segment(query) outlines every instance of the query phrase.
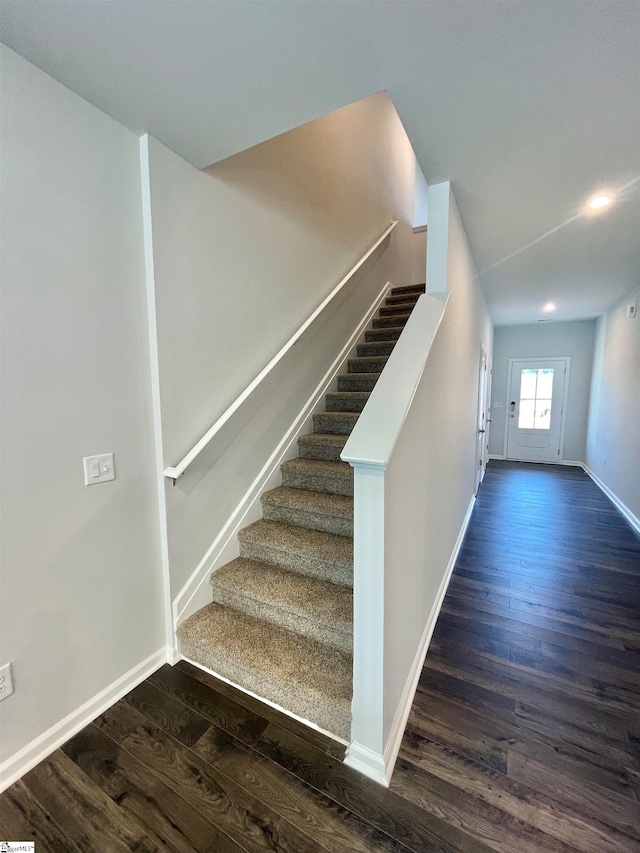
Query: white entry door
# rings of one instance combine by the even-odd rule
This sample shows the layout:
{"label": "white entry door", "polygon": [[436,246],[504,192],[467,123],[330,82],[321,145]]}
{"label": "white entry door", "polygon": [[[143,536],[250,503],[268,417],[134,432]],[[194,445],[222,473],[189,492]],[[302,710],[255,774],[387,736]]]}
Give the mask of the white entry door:
{"label": "white entry door", "polygon": [[535,462],[556,462],[560,461],[565,403],[565,392],[569,362],[568,358],[533,360],[510,359],[510,383],[507,418],[507,458]]}

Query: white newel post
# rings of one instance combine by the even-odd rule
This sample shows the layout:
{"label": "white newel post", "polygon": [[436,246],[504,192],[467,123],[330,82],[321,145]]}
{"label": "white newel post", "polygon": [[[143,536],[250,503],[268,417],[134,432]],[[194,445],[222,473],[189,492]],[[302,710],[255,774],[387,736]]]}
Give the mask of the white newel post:
{"label": "white newel post", "polygon": [[385,465],[353,461],[348,459],[354,470],[354,658],[351,742],[344,762],[380,783],[388,786],[383,758],[384,746],[383,718],[384,696],[384,510]]}

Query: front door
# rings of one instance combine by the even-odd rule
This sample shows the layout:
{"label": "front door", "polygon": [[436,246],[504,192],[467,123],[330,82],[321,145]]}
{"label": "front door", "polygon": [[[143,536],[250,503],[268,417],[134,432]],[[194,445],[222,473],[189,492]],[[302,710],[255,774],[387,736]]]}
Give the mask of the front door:
{"label": "front door", "polygon": [[510,388],[508,402],[507,458],[535,462],[559,462],[561,454],[561,444],[564,413],[564,398],[568,358],[538,360],[510,359]]}

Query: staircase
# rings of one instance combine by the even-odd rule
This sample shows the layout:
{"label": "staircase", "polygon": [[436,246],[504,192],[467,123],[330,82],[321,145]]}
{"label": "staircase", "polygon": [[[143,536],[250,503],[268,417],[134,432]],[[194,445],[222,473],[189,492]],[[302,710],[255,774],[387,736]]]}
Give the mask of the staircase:
{"label": "staircase", "polygon": [[350,465],[339,460],[341,451],[425,285],[394,288],[357,350],[357,357],[348,360],[348,373],[338,377],[338,391],[326,395],[326,412],[313,415],[314,432],[298,439],[299,457],[282,464],[282,485],[261,495],[263,518],[239,531],[240,556],[212,574],[213,601],[183,622],[177,630],[181,653],[188,659],[340,737],[349,741],[352,687],[353,612],[353,474]]}

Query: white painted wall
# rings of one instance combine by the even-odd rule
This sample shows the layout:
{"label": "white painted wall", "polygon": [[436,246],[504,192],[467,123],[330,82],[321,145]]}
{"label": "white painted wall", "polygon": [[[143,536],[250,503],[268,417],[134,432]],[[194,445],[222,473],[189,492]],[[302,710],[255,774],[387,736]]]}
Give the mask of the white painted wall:
{"label": "white painted wall", "polygon": [[[569,356],[571,360],[570,364],[563,460],[577,462],[585,461],[587,429],[595,327],[595,320],[570,322],[555,322],[495,328],[493,362],[491,423],[489,453],[498,456],[503,456],[507,408],[509,403],[508,374],[508,363],[510,358],[545,358]],[[495,401],[503,402],[503,408],[495,408]]]}
{"label": "white painted wall", "polygon": [[[176,464],[234,400],[394,219],[399,220],[390,247],[372,271],[346,290],[345,298],[302,339],[247,404],[234,417],[174,487],[166,486],[170,572],[173,599],[193,573],[373,299],[388,279],[398,285],[409,282],[416,159],[394,108],[386,95],[380,93],[200,172],[155,141],[149,141],[161,406],[165,466]],[[223,559],[233,557],[235,539]]]}
{"label": "white painted wall", "polygon": [[640,304],[640,287],[598,319],[594,355],[586,462],[588,467],[599,479],[636,518],[640,520],[640,319],[626,317],[627,304],[634,301]]}
{"label": "white painted wall", "polygon": [[412,223],[414,227],[419,227],[426,226],[428,221],[428,185],[425,177],[420,165],[416,162],[415,179],[414,184],[415,190],[413,219]]}
{"label": "white painted wall", "polygon": [[[1,51],[2,211],[2,571],[0,663],[14,662],[15,694],[0,704],[0,757],[8,759],[165,645],[152,437],[144,281],[138,140],[133,134],[5,47]],[[101,485],[84,487],[82,456],[114,450],[117,480]]]}
{"label": "white painted wall", "polygon": [[437,184],[432,184],[429,190],[430,205],[434,214],[427,232],[427,251],[428,263],[426,285],[426,292],[436,294],[448,291],[448,271],[450,230],[451,189],[449,181]]}
{"label": "white painted wall", "polygon": [[411,242],[412,272],[412,284],[424,284],[426,280],[426,264],[427,242],[427,234],[426,230],[414,230]]}

